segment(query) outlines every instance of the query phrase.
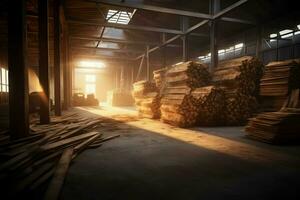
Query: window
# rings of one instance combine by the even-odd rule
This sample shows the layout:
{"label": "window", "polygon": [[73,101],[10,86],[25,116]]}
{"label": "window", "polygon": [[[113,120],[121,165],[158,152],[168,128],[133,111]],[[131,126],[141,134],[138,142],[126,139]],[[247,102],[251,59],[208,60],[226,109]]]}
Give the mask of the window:
{"label": "window", "polygon": [[109,10],[106,17],[106,20],[110,23],[124,24],[127,25],[129,23],[133,16],[136,10],[136,9],[132,12],[123,11],[115,10]]}
{"label": "window", "polygon": [[96,75],[91,74],[87,74],[86,76],[85,74],[85,93],[88,94],[92,94],[96,95]]}
{"label": "window", "polygon": [[4,68],[0,68],[0,92],[7,92],[9,91],[8,82],[8,70],[7,70]]}

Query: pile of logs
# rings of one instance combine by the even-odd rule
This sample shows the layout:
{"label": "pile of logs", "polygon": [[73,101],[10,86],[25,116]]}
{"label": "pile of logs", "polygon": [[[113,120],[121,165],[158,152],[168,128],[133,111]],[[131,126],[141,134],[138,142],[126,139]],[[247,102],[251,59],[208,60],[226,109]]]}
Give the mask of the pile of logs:
{"label": "pile of logs", "polygon": [[293,89],[280,110],[276,112],[265,112],[258,115],[254,118],[251,118],[245,129],[248,137],[254,139],[269,143],[281,144],[282,143],[290,143],[299,142],[300,140],[300,89]]}
{"label": "pile of logs", "polygon": [[133,95],[138,112],[140,117],[144,117],[154,119],[156,119],[160,117],[160,109],[159,111],[160,105],[160,95],[157,88],[154,83],[146,81],[140,81],[133,84]]}
{"label": "pile of logs", "polygon": [[212,81],[215,86],[225,87],[226,107],[225,113],[226,117],[227,125],[241,125],[247,122],[248,118],[253,116],[253,115],[258,109],[258,103],[257,99],[259,94],[259,87],[260,79],[263,73],[263,66],[261,62],[254,58],[249,56],[239,58],[222,62],[221,62],[213,73]]}
{"label": "pile of logs", "polygon": [[261,107],[263,111],[276,111],[280,109],[291,90],[300,87],[300,65],[294,60],[286,60],[288,61],[273,62],[269,63],[266,67],[264,75],[261,80],[260,87],[260,94],[262,97],[262,105]]}
{"label": "pile of logs", "polygon": [[207,86],[205,87],[197,88],[191,92],[192,95],[197,101],[198,114],[197,119],[197,124],[202,125],[208,126],[225,125],[226,123],[226,118],[225,114],[226,106],[226,101],[224,101],[225,97],[225,92],[224,88],[215,86]]}
{"label": "pile of logs", "polygon": [[198,87],[206,86],[210,83],[211,77],[207,69],[207,66],[197,62],[188,62],[172,66],[166,73],[166,87],[162,95],[161,106],[161,121],[177,126],[182,127],[188,127],[193,125],[197,122],[197,118],[199,111],[197,103],[197,99],[192,96],[192,90]]}
{"label": "pile of logs", "polygon": [[[52,118],[51,124],[45,125],[41,125],[35,124],[31,125],[31,131],[29,136],[20,139],[10,140],[9,131],[0,131],[0,157],[1,161],[0,170],[0,181],[5,184],[1,184],[1,195],[3,199],[19,199],[21,198],[30,199],[34,196],[39,195],[41,191],[47,191],[44,195],[44,199],[57,199],[69,166],[74,159],[83,151],[88,148],[95,148],[99,147],[106,141],[118,137],[118,135],[103,137],[103,134],[93,130],[97,128],[101,123],[101,119],[95,118],[87,118],[74,114],[70,114],[60,117]],[[42,199],[40,197],[36,199]]]}

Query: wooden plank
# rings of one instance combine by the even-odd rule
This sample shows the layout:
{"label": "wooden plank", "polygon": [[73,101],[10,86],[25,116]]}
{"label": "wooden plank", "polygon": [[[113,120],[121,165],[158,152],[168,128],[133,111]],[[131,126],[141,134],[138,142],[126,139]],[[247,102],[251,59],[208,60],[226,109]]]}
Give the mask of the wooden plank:
{"label": "wooden plank", "polygon": [[44,151],[50,150],[69,144],[71,144],[78,141],[91,137],[99,133],[97,132],[89,132],[91,133],[87,133],[83,134],[73,137],[66,139],[60,140],[60,141],[49,144],[46,144],[40,147],[41,150]]}
{"label": "wooden plank", "polygon": [[72,160],[73,152],[73,148],[69,148],[64,151],[58,164],[55,171],[52,179],[49,185],[45,194],[44,200],[57,200],[59,197],[60,192],[62,188],[70,163]]}

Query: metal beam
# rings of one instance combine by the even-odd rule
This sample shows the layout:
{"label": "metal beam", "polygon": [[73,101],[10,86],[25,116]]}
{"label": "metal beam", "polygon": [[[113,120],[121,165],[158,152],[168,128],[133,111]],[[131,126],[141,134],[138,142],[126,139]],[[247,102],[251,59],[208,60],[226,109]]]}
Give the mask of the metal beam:
{"label": "metal beam", "polygon": [[146,77],[149,82],[150,80],[150,63],[149,50],[149,46],[147,46],[146,49],[146,64],[147,72],[145,73],[147,73]]}
{"label": "metal beam", "polygon": [[[210,23],[210,50],[211,54],[210,67],[210,71],[212,71],[218,64],[218,50],[217,43],[218,39],[217,30],[217,20],[212,20]],[[216,13],[219,13],[220,7],[220,0],[210,0],[210,13],[214,15],[216,15]]]}
{"label": "metal beam", "polygon": [[39,72],[39,77],[40,83],[43,89],[42,94],[42,100],[40,103],[40,123],[43,124],[47,124],[50,122],[49,95],[49,38],[48,40],[49,36],[48,9],[48,0],[38,0],[39,20]]}
{"label": "metal beam", "polygon": [[72,56],[75,56],[75,58],[80,58],[78,57],[87,58],[93,58],[105,60],[134,60],[134,58],[129,58],[128,56],[124,57],[126,56],[122,57],[124,56],[112,56],[96,55],[84,54],[80,54],[72,53]]}
{"label": "metal beam", "polygon": [[256,25],[256,22],[251,21],[247,20],[240,19],[227,17],[221,17],[222,22],[223,21],[237,23],[245,24],[250,25]]}
{"label": "metal beam", "polygon": [[[159,45],[163,43],[157,42],[147,41],[129,40],[118,39],[110,38],[102,38],[102,41],[116,43],[130,44],[145,45]],[[90,37],[74,36],[69,37],[72,39],[85,40],[94,41],[98,41],[101,39],[97,37]],[[173,45],[168,45],[168,47],[181,47],[181,45],[171,44]]]}
{"label": "metal beam", "polygon": [[97,21],[72,19],[68,19],[67,22],[71,24],[78,24],[85,25],[109,27],[121,29],[135,30],[144,31],[157,32],[161,33],[178,34],[183,34],[183,32],[179,30],[163,28],[151,27],[147,26],[129,25],[131,24],[126,25],[113,23],[108,23],[101,21]]}
{"label": "metal beam", "polygon": [[168,8],[156,6],[142,4],[126,2],[122,2],[114,0],[109,0],[111,1],[105,0],[90,0],[88,1],[93,2],[100,3],[108,5],[124,7],[129,8],[144,10],[156,12],[171,14],[184,16],[191,17],[206,19],[212,19],[212,15],[207,14],[203,13],[194,12]]}
{"label": "metal beam", "polygon": [[[195,12],[173,9],[157,6],[148,5],[135,3],[126,2],[122,2],[115,0],[114,1],[110,0],[89,0],[87,1],[93,2],[100,3],[108,5],[123,7],[137,9],[150,11],[164,13],[177,15],[205,19],[211,20],[212,19],[218,18],[221,16],[214,16],[210,14]],[[255,25],[255,22],[251,22],[251,21],[233,18],[225,17],[227,18],[221,18],[221,20],[226,21],[240,23],[252,25]],[[248,0],[244,0],[236,3],[229,7],[224,10],[224,14],[231,10],[241,5],[247,1]],[[220,15],[224,15],[221,12]]]}
{"label": "metal beam", "polygon": [[89,47],[75,46],[71,46],[71,49],[74,50],[78,49],[79,51],[79,49],[84,50],[95,50],[95,52],[106,52],[110,51],[108,52],[123,53],[142,53],[143,51],[134,50],[126,49],[119,49],[103,48]]}
{"label": "metal beam", "polygon": [[241,0],[231,5],[219,12],[213,15],[213,19],[216,19],[221,17],[234,9],[240,6],[248,1],[249,0]]}

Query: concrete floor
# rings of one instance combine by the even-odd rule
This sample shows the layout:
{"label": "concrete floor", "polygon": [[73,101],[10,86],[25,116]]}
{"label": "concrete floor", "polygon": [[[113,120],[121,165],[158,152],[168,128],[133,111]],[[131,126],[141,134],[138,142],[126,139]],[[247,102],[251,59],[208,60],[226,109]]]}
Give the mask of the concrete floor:
{"label": "concrete floor", "polygon": [[87,200],[91,199],[112,200],[155,200],[182,199],[186,200],[203,199],[278,199],[300,199],[299,189],[300,171],[300,146],[288,146],[278,147],[246,139],[241,127],[229,127],[181,129],[157,121],[146,119],[137,120],[135,111],[131,108],[115,108],[103,107],[101,108],[80,108],[80,112],[85,115],[101,115],[109,118],[99,130],[106,135],[121,134],[119,138],[109,141],[99,148],[84,151],[73,163],[69,170],[68,175],[62,193],[62,199],[82,199]]}

